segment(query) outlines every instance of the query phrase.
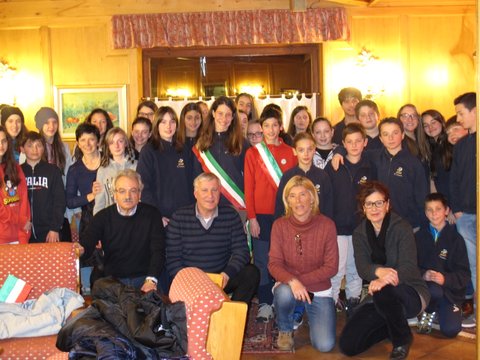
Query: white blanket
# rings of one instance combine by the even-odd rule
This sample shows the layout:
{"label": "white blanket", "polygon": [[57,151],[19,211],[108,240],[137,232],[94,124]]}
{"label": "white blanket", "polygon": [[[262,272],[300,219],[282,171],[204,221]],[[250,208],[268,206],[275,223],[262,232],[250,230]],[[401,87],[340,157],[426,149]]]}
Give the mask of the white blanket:
{"label": "white blanket", "polygon": [[19,337],[44,336],[57,334],[66,320],[74,310],[83,306],[84,300],[82,296],[66,288],[55,288],[43,294],[36,300],[28,300],[20,304],[13,304],[0,302],[0,339]]}

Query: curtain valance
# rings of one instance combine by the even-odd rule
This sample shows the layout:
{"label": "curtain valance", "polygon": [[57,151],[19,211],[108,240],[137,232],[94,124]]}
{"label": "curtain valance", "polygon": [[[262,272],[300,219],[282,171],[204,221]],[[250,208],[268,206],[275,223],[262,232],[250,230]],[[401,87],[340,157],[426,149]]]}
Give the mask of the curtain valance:
{"label": "curtain valance", "polygon": [[308,10],[304,12],[293,12],[289,10],[268,10],[186,13],[141,14],[131,15],[115,15],[112,19],[114,47],[118,49],[123,48],[133,48],[205,46],[275,44],[306,43],[317,43],[330,40],[346,40],[350,37],[345,8],[319,8]]}

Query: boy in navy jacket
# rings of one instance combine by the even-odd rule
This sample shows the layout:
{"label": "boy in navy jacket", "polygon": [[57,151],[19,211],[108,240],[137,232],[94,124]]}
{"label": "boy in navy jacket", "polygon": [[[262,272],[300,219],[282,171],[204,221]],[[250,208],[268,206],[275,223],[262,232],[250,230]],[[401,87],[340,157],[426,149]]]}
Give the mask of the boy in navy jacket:
{"label": "boy in navy jacket", "polygon": [[[471,279],[473,286],[475,292],[476,290],[476,249],[477,235],[476,226],[477,222],[476,213],[477,209],[476,204],[476,165],[477,161],[476,156],[476,124],[477,120],[476,109],[476,93],[470,92],[457,97],[454,102],[458,122],[468,131],[468,135],[459,140],[454,147],[453,156],[450,174],[450,202],[453,213],[456,219],[457,230],[464,238],[470,265]],[[464,327],[471,327],[475,326],[475,313],[468,320],[463,323]]]}
{"label": "boy in navy jacket", "polygon": [[361,184],[368,180],[374,180],[373,171],[369,161],[361,156],[368,141],[364,129],[361,124],[352,123],[347,125],[343,131],[342,138],[346,153],[343,163],[336,172],[329,164],[326,168],[331,180],[334,195],[334,206],[333,219],[336,225],[339,254],[339,262],[338,273],[331,279],[332,283],[333,298],[337,304],[337,308],[342,308],[338,302],[341,280],[346,276],[345,288],[347,301],[346,308],[348,313],[359,303],[362,287],[362,280],[359,276],[356,269],[353,251],[352,237],[353,231],[359,223],[360,217],[358,213],[356,197]]}
{"label": "boy in navy jacket", "polygon": [[26,156],[26,161],[21,166],[26,178],[28,195],[30,203],[32,227],[29,243],[50,242],[57,242],[61,241],[60,236],[61,230],[64,223],[64,214],[66,207],[65,192],[61,172],[57,166],[50,164],[43,160],[45,148],[44,138],[38,133],[34,131],[27,133],[22,142],[22,151]]}
{"label": "boy in navy jacket", "polygon": [[[384,184],[389,188],[391,196],[390,202],[394,211],[409,223],[416,232],[426,221],[423,209],[423,201],[428,193],[428,184],[423,166],[419,159],[412,155],[407,148],[402,147],[402,142],[405,136],[403,125],[401,121],[396,118],[389,117],[382,120],[379,125],[380,139],[383,145],[382,149],[377,149],[365,151],[364,156],[369,159],[375,170],[375,175],[376,179]],[[338,164],[343,162],[343,156],[346,150],[342,147],[337,147],[335,151],[341,156],[337,157],[337,153],[332,160],[332,166],[337,170]]]}
{"label": "boy in navy jacket", "polygon": [[419,322],[417,332],[424,334],[431,332],[433,318],[438,315],[440,330],[446,337],[455,337],[461,330],[462,326],[461,305],[464,299],[466,286],[470,278],[470,269],[465,244],[461,235],[456,231],[455,226],[448,223],[446,218],[450,210],[447,204],[447,200],[441,193],[432,193],[427,196],[425,202],[425,213],[429,221],[428,225],[423,227],[416,234],[418,264],[423,278],[426,282],[431,296],[430,302]]}

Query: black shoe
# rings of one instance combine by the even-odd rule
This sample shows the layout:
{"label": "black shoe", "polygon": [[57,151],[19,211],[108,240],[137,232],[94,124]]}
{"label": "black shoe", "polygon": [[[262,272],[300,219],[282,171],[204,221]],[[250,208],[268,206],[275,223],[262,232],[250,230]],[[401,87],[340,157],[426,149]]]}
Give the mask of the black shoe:
{"label": "black shoe", "polygon": [[348,300],[347,298],[345,309],[347,317],[347,318],[351,316],[353,313],[355,309],[359,304],[360,302],[360,298],[349,298]]}
{"label": "black shoe", "polygon": [[393,349],[390,355],[390,360],[399,360],[406,359],[408,356],[409,351],[411,343],[412,342],[407,343],[407,344],[393,348]]}

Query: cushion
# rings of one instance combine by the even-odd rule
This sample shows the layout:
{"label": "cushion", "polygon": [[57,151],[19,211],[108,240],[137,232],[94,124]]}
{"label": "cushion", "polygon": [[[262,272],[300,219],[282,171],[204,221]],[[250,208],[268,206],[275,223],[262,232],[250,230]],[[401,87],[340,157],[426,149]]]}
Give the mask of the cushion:
{"label": "cushion", "polygon": [[8,275],[11,274],[23,280],[27,283],[33,286],[32,290],[27,299],[36,299],[44,292],[56,287],[65,287],[77,292],[78,280],[78,259],[72,243],[40,243],[34,244],[4,245],[0,246],[0,285],[3,284]]}

